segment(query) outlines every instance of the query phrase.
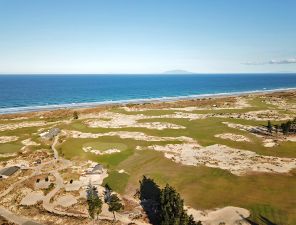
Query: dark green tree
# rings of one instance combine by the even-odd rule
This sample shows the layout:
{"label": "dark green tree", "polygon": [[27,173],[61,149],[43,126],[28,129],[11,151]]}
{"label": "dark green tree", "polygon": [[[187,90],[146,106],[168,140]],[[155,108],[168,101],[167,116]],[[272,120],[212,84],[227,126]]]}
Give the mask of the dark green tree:
{"label": "dark green tree", "polygon": [[102,209],[102,201],[99,197],[98,193],[97,188],[90,183],[87,188],[87,195],[88,211],[91,218],[93,219],[97,218],[100,213],[101,213]]}
{"label": "dark green tree", "polygon": [[176,190],[167,184],[164,189],[161,190],[160,195],[160,224],[163,225],[199,225],[202,223],[198,222],[195,222],[192,216],[189,216],[184,208],[184,203],[180,196],[180,194],[176,192]]}
{"label": "dark green tree", "polygon": [[276,134],[278,134],[279,127],[280,126],[276,124],[275,126],[274,124]]}
{"label": "dark green tree", "polygon": [[269,133],[272,133],[272,126],[271,121],[268,121],[268,123],[267,128]]}
{"label": "dark green tree", "polygon": [[117,212],[124,208],[123,203],[122,205],[121,201],[116,194],[112,194],[109,199],[108,206],[109,204],[109,206],[108,210],[113,213],[114,218],[114,222],[116,220],[115,213],[116,212]]}
{"label": "dark green tree", "polygon": [[105,184],[104,197],[105,204],[106,202],[107,204],[110,200],[110,196],[111,198],[112,191],[111,187],[107,184]]}
{"label": "dark green tree", "polygon": [[73,119],[78,119],[79,117],[78,113],[79,112],[75,111],[73,113]]}

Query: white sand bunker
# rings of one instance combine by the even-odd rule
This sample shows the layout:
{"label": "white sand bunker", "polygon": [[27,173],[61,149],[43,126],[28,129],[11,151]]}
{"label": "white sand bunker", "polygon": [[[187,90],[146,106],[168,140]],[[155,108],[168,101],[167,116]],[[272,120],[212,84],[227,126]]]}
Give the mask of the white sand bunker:
{"label": "white sand bunker", "polygon": [[89,152],[97,155],[101,155],[110,154],[122,152],[119,149],[113,148],[102,151],[101,150],[93,149],[92,147],[88,146],[89,147],[84,147],[82,148],[84,152]]}
{"label": "white sand bunker", "polygon": [[296,136],[291,136],[289,137],[286,138],[287,141],[296,142]]}
{"label": "white sand bunker", "polygon": [[97,117],[101,119],[95,119],[89,120],[85,122],[89,127],[93,127],[114,128],[120,128],[133,127],[140,128],[155,129],[159,130],[168,129],[185,129],[185,127],[183,126],[165,122],[138,122],[138,120],[143,119],[149,119],[154,118],[140,114],[136,115],[129,115],[117,113],[108,112],[104,112],[97,115]]}
{"label": "white sand bunker", "polygon": [[263,136],[259,134],[266,133],[267,133],[266,129],[262,128],[262,127],[247,125],[238,124],[234,123],[226,122],[221,122],[231,128],[238,129],[244,131],[245,131],[255,134],[257,136],[261,137]]}
{"label": "white sand bunker", "polygon": [[199,114],[183,112],[175,112],[177,113],[164,115],[158,116],[154,116],[150,118],[161,118],[178,119],[187,119],[191,120],[204,119],[209,117],[211,115],[209,114]]}
{"label": "white sand bunker", "polygon": [[196,143],[186,143],[184,144],[170,144],[163,146],[157,145],[149,146],[148,148],[153,150],[160,151],[164,152],[166,157],[178,163],[181,163],[185,165],[204,165],[208,167],[218,168],[222,169],[227,170],[236,175],[244,175],[250,172],[265,172],[282,173],[286,173],[296,167],[296,159],[290,158],[281,158],[269,156],[263,156],[259,155],[254,152],[250,151],[231,148],[227,146],[217,144],[205,147],[202,147]]}
{"label": "white sand bunker", "polygon": [[12,142],[18,140],[18,137],[16,136],[0,136],[0,144],[5,143]]}
{"label": "white sand bunker", "polygon": [[41,145],[33,141],[29,138],[30,139],[26,139],[21,142],[23,145],[28,146],[36,146]]}
{"label": "white sand bunker", "polygon": [[13,130],[20,128],[33,127],[43,126],[55,123],[55,122],[36,121],[34,122],[25,122],[9,124],[1,124],[0,127],[0,131]]}
{"label": "white sand bunker", "polygon": [[190,141],[194,141],[189,137],[182,136],[178,137],[162,137],[146,135],[145,133],[139,132],[118,131],[114,132],[100,133],[85,133],[78,131],[65,131],[66,134],[73,138],[97,138],[105,136],[118,136],[123,139],[132,139],[142,141],[183,141],[187,142]]}
{"label": "white sand bunker", "polygon": [[264,147],[271,148],[276,146],[277,145],[278,145],[277,141],[273,139],[264,139],[263,142]]}
{"label": "white sand bunker", "polygon": [[20,204],[22,205],[31,206],[29,205],[34,205],[41,201],[43,201],[44,196],[42,191],[34,191],[29,193],[21,200]]}
{"label": "white sand bunker", "polygon": [[228,225],[241,225],[245,224],[245,225],[249,224],[248,222],[244,221],[244,219],[249,217],[250,213],[247,209],[230,206],[228,206],[223,208],[214,210],[209,210],[201,211],[190,208],[188,210],[188,214],[192,214],[192,215],[196,221],[201,221],[203,225],[219,225],[223,224]]}
{"label": "white sand bunker", "polygon": [[226,139],[239,142],[250,142],[250,139],[242,135],[240,135],[229,133],[222,133],[224,134],[219,134],[215,135],[215,137],[223,139]]}
{"label": "white sand bunker", "polygon": [[77,203],[77,201],[76,197],[70,194],[65,194],[67,195],[62,196],[56,200],[55,204],[58,205],[62,206],[63,207],[69,207]]}

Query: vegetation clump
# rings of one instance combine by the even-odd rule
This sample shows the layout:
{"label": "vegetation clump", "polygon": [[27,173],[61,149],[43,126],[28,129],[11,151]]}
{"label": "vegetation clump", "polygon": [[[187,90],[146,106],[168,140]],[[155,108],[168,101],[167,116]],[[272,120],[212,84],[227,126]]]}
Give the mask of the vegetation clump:
{"label": "vegetation clump", "polygon": [[73,119],[77,120],[79,117],[78,113],[79,112],[75,111],[73,113]]}
{"label": "vegetation clump", "polygon": [[184,208],[184,202],[180,195],[174,188],[167,184],[163,189],[160,189],[158,185],[153,180],[144,176],[140,182],[140,186],[139,195],[142,205],[148,216],[151,223],[157,225],[201,225],[201,222],[195,222],[192,215],[188,215],[186,210]]}
{"label": "vegetation clump", "polygon": [[102,201],[99,197],[97,188],[90,183],[87,188],[87,197],[88,211],[91,218],[93,219],[97,218],[100,213],[101,213],[102,209]]}

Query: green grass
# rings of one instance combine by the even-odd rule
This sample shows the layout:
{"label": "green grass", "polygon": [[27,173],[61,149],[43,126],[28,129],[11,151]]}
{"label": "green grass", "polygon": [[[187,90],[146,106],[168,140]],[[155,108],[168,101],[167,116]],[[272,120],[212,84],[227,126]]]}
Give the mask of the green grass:
{"label": "green grass", "polygon": [[22,146],[22,145],[17,143],[11,142],[13,143],[8,143],[0,144],[0,153],[4,154],[7,153],[11,153],[18,152]]}
{"label": "green grass", "polygon": [[110,171],[108,177],[104,179],[103,184],[103,185],[108,184],[111,188],[113,190],[118,193],[123,194],[127,185],[129,177],[129,175],[125,173],[120,173],[116,171]]}

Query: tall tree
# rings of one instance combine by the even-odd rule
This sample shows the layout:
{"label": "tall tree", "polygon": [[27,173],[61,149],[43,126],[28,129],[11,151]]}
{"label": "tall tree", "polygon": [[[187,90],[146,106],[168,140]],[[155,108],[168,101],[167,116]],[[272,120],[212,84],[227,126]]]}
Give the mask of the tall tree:
{"label": "tall tree", "polygon": [[109,199],[108,206],[109,204],[109,206],[108,210],[113,213],[114,218],[114,222],[116,220],[115,213],[116,212],[117,212],[124,208],[124,207],[121,203],[121,201],[116,194],[112,194]]}
{"label": "tall tree", "polygon": [[78,113],[79,112],[75,111],[73,113],[73,119],[78,119],[79,115],[78,117]]}
{"label": "tall tree", "polygon": [[101,213],[102,209],[102,201],[99,197],[98,193],[97,188],[90,183],[89,184],[87,188],[87,195],[88,211],[91,218],[93,219],[97,218],[100,213]]}
{"label": "tall tree", "polygon": [[269,133],[272,133],[272,126],[271,121],[268,121],[268,123],[267,128]]}
{"label": "tall tree", "polygon": [[196,222],[194,221],[192,216],[189,216],[184,208],[184,203],[180,196],[180,194],[176,192],[176,190],[167,184],[164,189],[161,190],[160,195],[160,224],[163,225],[198,225],[202,224],[200,222]]}

